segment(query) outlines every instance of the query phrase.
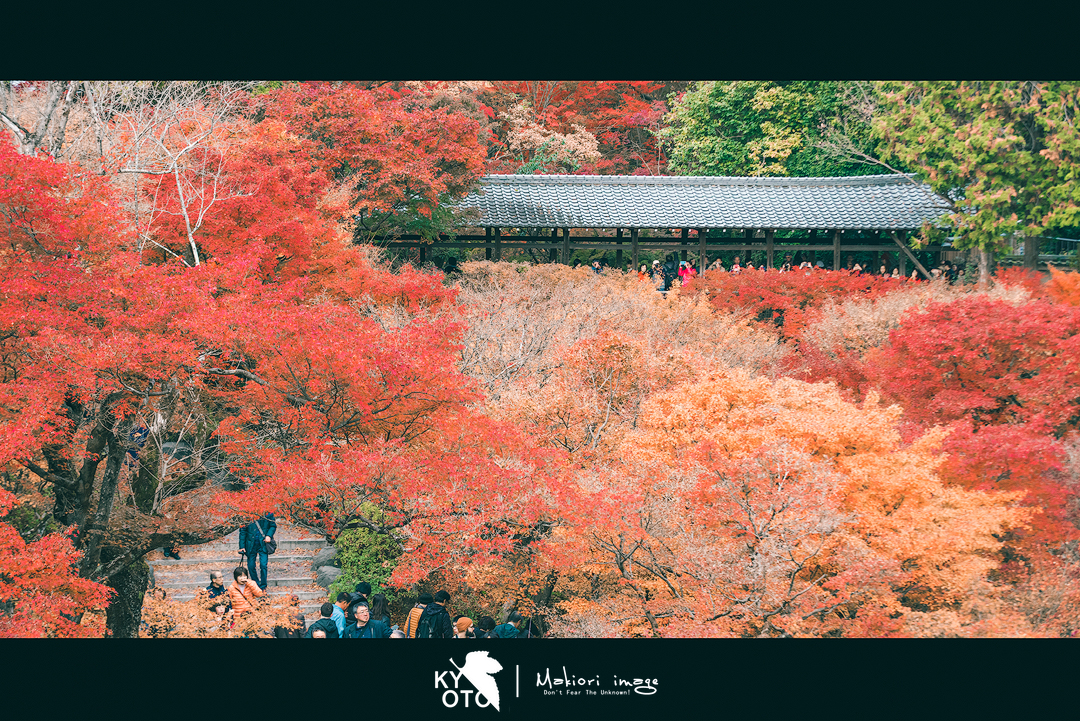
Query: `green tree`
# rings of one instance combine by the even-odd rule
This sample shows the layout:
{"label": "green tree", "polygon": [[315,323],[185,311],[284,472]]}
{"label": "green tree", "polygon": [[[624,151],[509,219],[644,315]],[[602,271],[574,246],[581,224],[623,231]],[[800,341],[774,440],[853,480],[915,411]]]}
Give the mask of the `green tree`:
{"label": "green tree", "polygon": [[[939,195],[952,205],[936,230],[953,234],[956,249],[979,249],[979,284],[984,287],[989,283],[991,254],[1003,248],[1011,235],[1031,237],[1080,225],[1080,132],[1076,123],[1080,107],[1080,82],[963,82],[879,83],[880,102],[872,123],[881,161],[906,164]],[[926,242],[934,231],[927,226],[918,242]]]}
{"label": "green tree", "polygon": [[856,84],[834,82],[709,81],[697,83],[677,100],[665,118],[666,126],[659,133],[667,149],[671,171],[680,174],[751,176],[850,176],[881,172],[878,168],[853,155],[839,157],[821,146],[824,135],[838,126],[843,127],[846,138],[865,151],[871,149],[870,126],[853,108],[851,95]]}
{"label": "green tree", "polygon": [[[370,583],[374,592],[382,592],[392,601],[395,596],[395,590],[387,586],[390,577],[397,565],[397,560],[402,551],[401,540],[393,534],[379,534],[365,528],[352,528],[342,532],[335,541],[337,557],[342,573],[329,588],[329,598],[332,603],[339,592],[352,592],[356,584],[362,581]],[[364,504],[364,510],[379,522],[383,522],[383,516],[372,504]]]}

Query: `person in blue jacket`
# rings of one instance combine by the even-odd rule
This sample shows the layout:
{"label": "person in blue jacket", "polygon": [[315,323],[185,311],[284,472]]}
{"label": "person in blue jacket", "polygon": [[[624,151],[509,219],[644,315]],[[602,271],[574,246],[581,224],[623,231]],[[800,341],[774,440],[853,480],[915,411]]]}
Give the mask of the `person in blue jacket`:
{"label": "person in blue jacket", "polygon": [[371,619],[368,604],[362,603],[357,605],[354,611],[356,622],[346,627],[343,637],[351,639],[356,638],[389,638],[392,630],[381,620]]}
{"label": "person in blue jacket", "polygon": [[[272,540],[277,528],[274,513],[267,513],[262,517],[241,528],[239,536],[239,552],[247,555],[247,562],[250,578],[258,584],[259,588],[265,591],[267,587],[267,566],[268,556],[264,542]],[[256,573],[256,556],[258,559],[260,573]]]}

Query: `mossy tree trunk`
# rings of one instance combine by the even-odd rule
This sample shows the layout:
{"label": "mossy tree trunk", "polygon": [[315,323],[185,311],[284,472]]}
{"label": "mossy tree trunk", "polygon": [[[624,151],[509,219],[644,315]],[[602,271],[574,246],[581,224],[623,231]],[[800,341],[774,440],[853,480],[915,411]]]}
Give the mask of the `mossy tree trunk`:
{"label": "mossy tree trunk", "polygon": [[107,626],[110,638],[137,638],[141,621],[142,604],[149,585],[151,570],[145,559],[140,558],[121,571],[109,577],[105,584],[115,591],[116,595],[106,609]]}

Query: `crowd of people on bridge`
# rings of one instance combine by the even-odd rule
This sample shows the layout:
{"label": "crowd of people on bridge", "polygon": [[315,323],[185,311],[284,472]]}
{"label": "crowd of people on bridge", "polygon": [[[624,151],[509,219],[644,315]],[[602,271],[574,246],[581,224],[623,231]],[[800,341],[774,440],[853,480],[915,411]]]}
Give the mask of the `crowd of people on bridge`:
{"label": "crowd of people on bridge", "polygon": [[[686,285],[699,274],[698,269],[691,261],[679,259],[677,254],[671,253],[663,262],[658,259],[649,264],[642,264],[636,272],[639,280],[652,282],[662,292]],[[771,267],[762,262],[756,265],[749,258],[744,264],[741,256],[735,256],[730,265],[725,267],[723,259],[719,257],[707,266],[707,270],[733,273],[752,272],[801,272],[808,275],[829,270],[822,260],[813,261],[806,259],[796,265],[790,253],[779,266]],[[899,267],[892,266],[887,262],[880,263],[876,271],[869,264],[863,265],[855,261],[852,255],[848,255],[846,265],[839,270],[858,275],[874,275],[888,279],[918,281],[922,280],[919,269],[913,269],[910,274],[902,274]],[[943,278],[954,284],[963,278],[965,267],[954,262],[942,261],[939,266],[928,270],[932,278]],[[603,260],[593,260],[590,267],[597,274],[603,273],[604,265]],[[581,267],[581,261],[575,261],[574,267]]]}

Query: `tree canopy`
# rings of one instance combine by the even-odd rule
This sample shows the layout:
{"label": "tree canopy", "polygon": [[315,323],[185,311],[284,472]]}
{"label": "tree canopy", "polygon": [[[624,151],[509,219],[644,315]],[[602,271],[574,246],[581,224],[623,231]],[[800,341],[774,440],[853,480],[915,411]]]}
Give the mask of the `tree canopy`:
{"label": "tree canopy", "polygon": [[697,83],[680,96],[664,119],[665,126],[659,133],[667,150],[671,169],[678,174],[732,176],[840,176],[873,174],[881,171],[858,158],[838,158],[818,145],[831,126],[842,125],[848,138],[859,147],[871,150],[870,126],[848,106],[853,101],[847,96],[860,91],[856,85],[838,82],[795,81],[787,82],[752,81],[711,81]]}

